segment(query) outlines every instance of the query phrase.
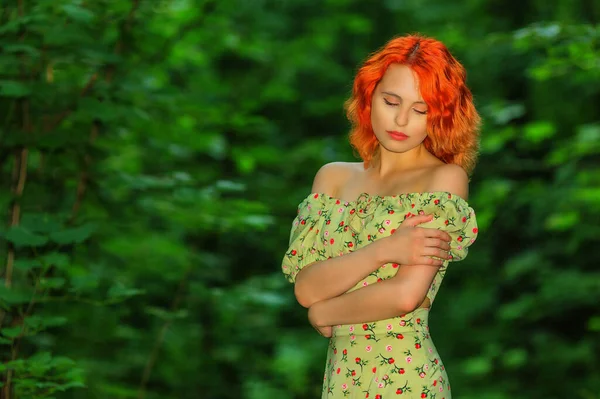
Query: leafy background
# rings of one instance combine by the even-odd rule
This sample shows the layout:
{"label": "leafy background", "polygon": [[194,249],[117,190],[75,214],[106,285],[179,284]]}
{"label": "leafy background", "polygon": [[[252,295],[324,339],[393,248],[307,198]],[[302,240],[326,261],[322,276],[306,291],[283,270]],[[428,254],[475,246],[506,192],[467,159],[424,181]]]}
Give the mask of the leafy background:
{"label": "leafy background", "polygon": [[432,334],[449,370],[455,396],[465,399],[600,398],[600,271],[600,225],[600,121],[597,114],[600,101],[600,3],[593,0],[455,0],[314,1],[306,0],[3,0],[0,11],[0,205],[5,221],[1,229],[0,348],[3,398],[249,398],[319,398],[326,342],[312,331],[279,268],[297,205],[308,193],[314,173],[324,162],[355,159],[347,142],[348,126],[342,107],[360,61],[394,35],[418,31],[444,41],[467,68],[469,81],[484,121],[481,157],[472,182],[470,203],[477,211],[481,234],[469,257],[448,273],[432,314]]}

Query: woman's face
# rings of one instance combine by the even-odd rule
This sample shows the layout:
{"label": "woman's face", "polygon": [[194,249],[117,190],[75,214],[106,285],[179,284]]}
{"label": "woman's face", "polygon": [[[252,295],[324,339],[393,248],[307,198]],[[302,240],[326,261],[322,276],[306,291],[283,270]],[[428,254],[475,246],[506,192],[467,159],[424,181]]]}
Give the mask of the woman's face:
{"label": "woman's face", "polygon": [[410,68],[404,65],[392,64],[386,72],[373,93],[371,108],[371,121],[373,130],[380,144],[388,151],[398,153],[405,152],[419,146],[427,136],[427,106],[421,97],[416,76]]}

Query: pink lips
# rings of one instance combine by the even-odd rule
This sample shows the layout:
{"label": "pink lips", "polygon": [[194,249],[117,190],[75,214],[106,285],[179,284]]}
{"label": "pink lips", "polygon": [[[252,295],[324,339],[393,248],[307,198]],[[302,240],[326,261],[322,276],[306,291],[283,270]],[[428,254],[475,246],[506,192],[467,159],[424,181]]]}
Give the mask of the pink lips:
{"label": "pink lips", "polygon": [[409,137],[408,136],[401,132],[395,131],[387,131],[387,132],[390,136],[392,139],[400,141],[405,140]]}

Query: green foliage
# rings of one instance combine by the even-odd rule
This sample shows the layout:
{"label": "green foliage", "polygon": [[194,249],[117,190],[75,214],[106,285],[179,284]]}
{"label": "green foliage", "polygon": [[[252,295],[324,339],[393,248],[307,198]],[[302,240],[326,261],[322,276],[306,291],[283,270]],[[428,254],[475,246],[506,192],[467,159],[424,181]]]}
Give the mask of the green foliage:
{"label": "green foliage", "polygon": [[446,277],[432,313],[432,334],[449,372],[457,398],[599,398],[600,276],[597,271],[600,203],[600,121],[596,112],[600,97],[599,6],[592,1],[524,2],[472,1],[445,2],[329,0],[325,2],[214,0],[117,1],[39,0],[4,5],[0,12],[0,204],[7,225],[0,227],[3,283],[0,287],[0,349],[3,398],[318,398],[327,344],[307,326],[305,311],[296,302],[279,269],[297,203],[308,193],[314,172],[326,161],[354,159],[346,139],[347,124],[342,107],[358,63],[393,35],[417,31],[442,39],[467,68],[469,81],[484,121],[480,161],[473,178],[470,202],[477,212],[481,235],[466,261],[457,263]]}

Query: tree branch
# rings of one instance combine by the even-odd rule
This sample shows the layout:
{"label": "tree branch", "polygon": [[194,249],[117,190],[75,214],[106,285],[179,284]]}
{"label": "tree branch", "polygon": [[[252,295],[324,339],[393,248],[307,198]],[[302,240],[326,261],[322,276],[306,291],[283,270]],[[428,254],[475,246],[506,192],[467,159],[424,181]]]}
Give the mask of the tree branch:
{"label": "tree branch", "polygon": [[[12,188],[13,196],[10,217],[10,225],[14,227],[19,224],[21,211],[20,202],[24,189],[27,175],[28,155],[28,150],[25,146],[15,151],[15,158],[12,176]],[[29,104],[29,100],[25,98],[19,101],[21,116],[21,128],[22,134],[26,135],[30,133],[32,129]],[[12,279],[15,257],[15,248],[13,243],[8,243],[8,250],[5,271],[5,286],[10,288],[12,284]],[[4,386],[2,388],[2,395],[3,399],[10,399],[13,392],[12,382],[13,370],[10,369],[6,371]],[[28,78],[24,56],[20,55],[20,69],[21,79],[25,80]],[[24,0],[18,0],[18,14],[21,19],[24,15]],[[26,30],[22,27],[19,33],[19,41],[23,42],[26,35]],[[14,345],[11,348],[11,359],[15,359],[18,352]],[[0,327],[7,313],[4,310],[0,315]]]}
{"label": "tree branch", "polygon": [[[148,358],[143,372],[138,391],[138,399],[144,399],[146,391],[146,387],[150,377],[151,372],[158,358],[158,355],[166,334],[174,319],[167,319],[156,336],[155,342]],[[188,268],[180,280],[176,294],[171,305],[171,311],[175,312],[178,308],[184,294],[188,279],[192,269]]]}

